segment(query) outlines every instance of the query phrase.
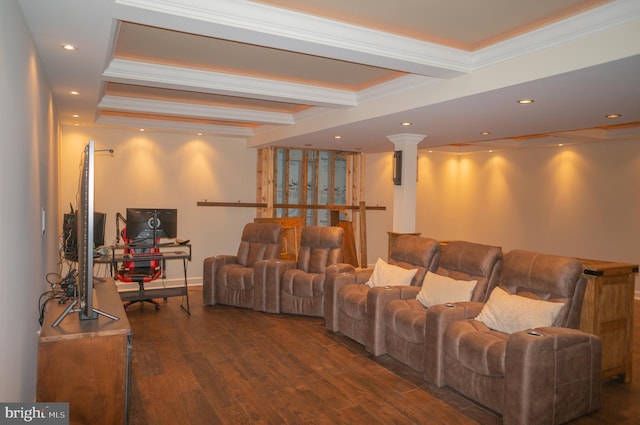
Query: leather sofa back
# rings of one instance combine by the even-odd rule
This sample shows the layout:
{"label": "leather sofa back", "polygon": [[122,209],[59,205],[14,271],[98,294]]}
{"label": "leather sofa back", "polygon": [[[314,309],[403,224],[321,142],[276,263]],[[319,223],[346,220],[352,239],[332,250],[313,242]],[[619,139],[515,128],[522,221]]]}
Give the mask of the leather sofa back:
{"label": "leather sofa back", "polygon": [[579,327],[583,299],[586,286],[586,279],[582,276],[583,268],[579,260],[572,258],[521,250],[512,250],[504,256],[504,266],[500,286],[510,293],[541,300],[566,303],[552,326],[575,328]]}
{"label": "leather sofa back", "polygon": [[440,246],[439,242],[433,239],[414,235],[400,235],[394,238],[390,251],[388,263],[394,265],[409,269],[418,268],[418,271],[412,280],[411,286],[421,286],[427,271],[435,272],[439,263],[440,257]]}
{"label": "leather sofa back", "polygon": [[250,268],[259,260],[274,259],[278,258],[280,254],[283,229],[281,225],[273,223],[247,223],[244,228],[237,254],[237,261],[240,265]]}
{"label": "leather sofa back", "polygon": [[324,273],[327,266],[337,264],[341,262],[343,257],[343,238],[344,232],[342,228],[338,227],[316,226],[307,226],[302,229],[300,246],[297,264],[297,268],[307,273]]}
{"label": "leather sofa back", "polygon": [[466,280],[464,281],[476,280],[477,283],[471,298],[471,301],[483,302],[487,300],[491,291],[499,284],[503,263],[503,258],[502,249],[498,247],[463,241],[450,241],[443,247],[438,269],[436,273],[445,276],[458,280]]}

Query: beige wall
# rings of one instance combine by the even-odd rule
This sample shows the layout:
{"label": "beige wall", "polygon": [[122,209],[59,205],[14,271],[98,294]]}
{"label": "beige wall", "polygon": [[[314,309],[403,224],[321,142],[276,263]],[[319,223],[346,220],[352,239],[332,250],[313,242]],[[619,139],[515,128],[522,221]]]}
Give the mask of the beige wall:
{"label": "beige wall", "polygon": [[[505,251],[521,248],[557,254],[640,264],[640,141],[583,144],[564,147],[538,148],[457,155],[419,150],[419,171],[416,231],[439,240],[462,239],[502,246]],[[367,202],[389,206],[393,201],[390,166],[391,154],[367,155]],[[383,213],[372,212],[367,216],[369,225],[369,263],[374,263],[377,257],[387,254],[379,235],[372,235],[371,229],[390,229],[390,223]],[[640,298],[640,285],[636,279],[636,296]]]}
{"label": "beige wall", "polygon": [[[439,240],[462,239],[502,246],[505,251],[522,248],[570,256],[636,263],[640,263],[640,196],[640,147],[636,141],[585,144],[563,147],[522,149],[457,155],[449,153],[419,151],[416,231]],[[256,151],[237,139],[211,138],[162,133],[64,127],[61,160],[60,208],[66,212],[70,201],[75,205],[78,165],[83,146],[90,138],[95,140],[97,149],[115,149],[115,154],[101,153],[96,154],[96,210],[108,213],[107,242],[115,240],[115,212],[124,214],[127,206],[178,208],[180,238],[192,239],[194,255],[189,271],[190,283],[202,283],[202,259],[209,255],[235,252],[242,227],[255,216],[253,208],[197,207],[196,201],[255,202],[255,180]],[[384,205],[387,211],[367,211],[368,264],[373,264],[378,257],[386,258],[388,232],[392,227],[394,186],[391,181],[391,153],[366,155],[366,205]],[[169,278],[178,282],[178,265],[169,268]]]}
{"label": "beige wall", "polygon": [[[0,120],[1,137],[0,172],[0,223],[3,242],[0,246],[0,336],[2,347],[0,353],[0,400],[4,402],[32,402],[35,398],[38,336],[38,310],[40,295],[49,289],[47,277],[56,282],[57,262],[57,241],[56,228],[57,218],[58,128],[52,94],[17,1],[1,1],[0,6]],[[43,210],[45,219],[44,234],[42,230]]]}
{"label": "beige wall", "polygon": [[[243,140],[229,138],[212,138],[169,133],[141,132],[113,129],[65,127],[62,134],[60,203],[62,212],[68,211],[70,202],[76,207],[76,196],[80,156],[86,143],[93,138],[96,150],[113,149],[115,153],[97,152],[95,158],[95,210],[107,214],[105,243],[110,244],[116,240],[116,212],[126,215],[126,207],[147,208],[178,208],[178,234],[181,239],[191,239],[193,256],[188,273],[190,283],[201,283],[203,258],[217,254],[235,254],[244,224],[253,220],[256,210],[251,208],[197,207],[197,201],[255,202],[256,182],[255,174],[257,151],[246,148]],[[168,284],[179,282],[182,271],[180,263],[167,264]]]}

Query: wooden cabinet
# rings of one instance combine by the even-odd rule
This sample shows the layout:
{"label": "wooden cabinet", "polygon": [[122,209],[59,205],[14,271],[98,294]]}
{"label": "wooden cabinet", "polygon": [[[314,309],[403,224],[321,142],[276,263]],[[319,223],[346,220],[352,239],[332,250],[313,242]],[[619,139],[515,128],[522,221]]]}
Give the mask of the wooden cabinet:
{"label": "wooden cabinet", "polygon": [[594,260],[581,260],[585,270],[584,274],[588,280],[582,309],[580,329],[599,336],[602,341],[602,370],[603,378],[618,377],[626,383],[631,382],[632,374],[633,305],[634,299],[635,274],[638,270],[638,265],[623,263],[598,261]]}
{"label": "wooden cabinet", "polygon": [[48,304],[39,340],[36,402],[69,402],[70,424],[103,424],[108,425],[128,423],[129,383],[132,332],[115,284],[111,278],[102,283],[96,282],[94,292],[94,307],[119,318],[115,321],[101,315],[96,320],[80,320],[79,313],[70,312],[57,327],[51,326],[69,304],[61,305],[53,301]]}

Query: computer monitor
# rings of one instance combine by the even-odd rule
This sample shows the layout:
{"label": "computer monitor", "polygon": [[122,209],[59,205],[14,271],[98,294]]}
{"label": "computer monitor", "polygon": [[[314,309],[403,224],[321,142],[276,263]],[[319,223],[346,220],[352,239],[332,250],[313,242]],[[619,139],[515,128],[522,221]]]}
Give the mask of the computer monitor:
{"label": "computer monitor", "polygon": [[126,236],[130,243],[142,245],[156,245],[159,238],[177,238],[177,209],[138,208],[127,208],[126,213]]}
{"label": "computer monitor", "polygon": [[[64,258],[71,261],[78,261],[78,233],[77,212],[73,212],[71,213],[64,214],[63,223],[63,250]],[[93,231],[93,245],[91,248],[94,250],[105,244],[105,235],[106,213],[94,212]]]}

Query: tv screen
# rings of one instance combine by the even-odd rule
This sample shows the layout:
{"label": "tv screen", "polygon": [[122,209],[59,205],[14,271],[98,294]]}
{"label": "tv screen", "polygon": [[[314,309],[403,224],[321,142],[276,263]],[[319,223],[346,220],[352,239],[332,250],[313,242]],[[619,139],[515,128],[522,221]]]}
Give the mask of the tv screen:
{"label": "tv screen", "polygon": [[130,243],[145,245],[155,245],[160,238],[177,238],[177,209],[138,208],[127,208],[126,215],[126,236]]}
{"label": "tv screen", "polygon": [[[77,267],[78,271],[77,280],[77,297],[52,324],[53,328],[58,326],[70,312],[78,312],[81,320],[96,320],[99,314],[117,321],[117,317],[93,307],[93,262],[94,236],[96,221],[96,216],[94,212],[94,141],[90,140],[84,149],[81,164],[78,198],[78,209],[73,219],[65,217],[76,224],[69,228],[76,230],[76,237]],[[100,242],[104,243],[104,217],[98,217],[98,228],[101,228]],[[69,225],[66,220],[64,226]]]}

